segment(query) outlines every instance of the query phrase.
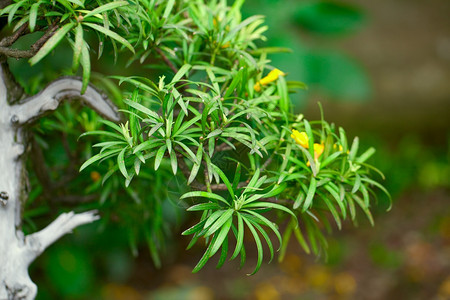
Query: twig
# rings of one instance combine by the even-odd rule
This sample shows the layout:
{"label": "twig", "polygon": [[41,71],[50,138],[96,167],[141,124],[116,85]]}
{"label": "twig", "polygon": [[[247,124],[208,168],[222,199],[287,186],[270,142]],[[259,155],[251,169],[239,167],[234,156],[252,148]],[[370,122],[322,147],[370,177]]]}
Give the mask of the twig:
{"label": "twig", "polygon": [[24,23],[21,27],[13,33],[13,35],[5,37],[0,41],[0,46],[3,47],[8,47],[12,45],[19,37],[27,33],[28,31],[28,23]]}
{"label": "twig", "polygon": [[10,57],[15,58],[29,58],[35,55],[35,51],[31,50],[23,50],[15,49],[7,47],[0,47],[0,54]]}
{"label": "twig", "polygon": [[160,55],[163,60],[174,73],[176,74],[178,71],[177,67],[171,62],[160,48],[156,47],[155,46],[155,51]]}
{"label": "twig", "polygon": [[56,20],[47,30],[43,36],[31,46],[32,49],[37,52],[45,43],[55,32],[59,27],[59,26],[54,24],[56,24]]}

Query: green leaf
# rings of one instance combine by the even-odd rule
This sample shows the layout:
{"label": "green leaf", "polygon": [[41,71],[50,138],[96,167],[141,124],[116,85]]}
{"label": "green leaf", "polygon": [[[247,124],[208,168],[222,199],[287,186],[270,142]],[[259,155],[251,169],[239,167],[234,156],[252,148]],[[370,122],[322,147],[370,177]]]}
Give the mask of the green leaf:
{"label": "green leaf", "polygon": [[254,227],[251,223],[250,221],[249,221],[245,218],[243,218],[243,219],[247,225],[251,232],[254,238],[256,246],[257,246],[257,262],[256,266],[254,270],[251,274],[247,274],[250,275],[254,275],[259,269],[262,263],[263,257],[263,251],[262,244],[258,235]]}
{"label": "green leaf", "polygon": [[35,28],[37,18],[37,14],[40,3],[41,2],[36,2],[38,3],[35,3],[31,6],[29,14],[29,24],[30,32],[33,32]]}
{"label": "green leaf", "polygon": [[290,112],[290,101],[288,93],[288,90],[284,76],[279,76],[277,82],[278,95],[280,96],[279,105],[280,108],[283,112],[288,113]]}
{"label": "green leaf", "polygon": [[133,153],[134,154],[136,154],[138,152],[148,150],[157,147],[161,146],[164,143],[160,140],[150,139],[140,144],[134,148]]}
{"label": "green leaf", "polygon": [[356,162],[358,163],[362,163],[364,162],[372,156],[376,151],[373,147],[372,147],[367,150],[361,155],[357,158],[356,157]]}
{"label": "green leaf", "polygon": [[226,176],[221,169],[216,166],[213,163],[212,166],[214,169],[219,175],[222,180],[226,186],[230,194],[232,199],[234,200],[235,198],[235,196],[233,188],[231,184]]}
{"label": "green leaf", "polygon": [[281,205],[276,203],[266,202],[253,202],[243,206],[243,208],[271,208],[281,210],[288,213],[296,219],[297,219],[296,215],[289,209]]}
{"label": "green leaf", "polygon": [[306,198],[304,202],[302,211],[304,212],[308,209],[309,209],[312,203],[312,201],[314,197],[316,189],[316,180],[314,176],[312,176],[311,179],[307,194]]}
{"label": "green leaf", "polygon": [[234,76],[232,81],[231,82],[224,95],[223,98],[226,99],[231,96],[234,91],[239,83],[241,82],[242,78],[243,69],[240,69],[236,75],[237,76]]}
{"label": "green leaf", "polygon": [[200,204],[194,205],[188,208],[187,211],[194,211],[211,210],[215,210],[220,209],[220,206],[216,203],[202,203]]}
{"label": "green leaf", "polygon": [[229,206],[229,203],[221,196],[213,193],[201,191],[195,191],[193,192],[189,192],[184,194],[179,198],[182,199],[183,199],[191,197],[200,197],[217,200],[222,202]]}
{"label": "green leaf", "polygon": [[234,210],[232,209],[228,209],[210,226],[208,230],[205,234],[205,236],[207,236],[211,235],[217,231],[223,225],[230,219],[231,221]]}
{"label": "green leaf", "polygon": [[246,188],[245,188],[243,193],[245,193],[253,191],[253,189],[252,189],[255,185],[258,180],[260,173],[260,168],[256,169],[254,174],[248,184]]}
{"label": "green leaf", "polygon": [[223,243],[222,244],[222,249],[220,258],[218,263],[216,267],[218,269],[222,267],[226,260],[228,252],[228,237],[225,237],[225,239]]}
{"label": "green leaf", "polygon": [[207,219],[205,219],[203,220],[191,227],[182,232],[182,235],[189,235],[200,231],[204,228],[205,222],[206,224]]}
{"label": "green leaf", "polygon": [[86,42],[87,41],[83,41],[82,46],[80,58],[80,62],[83,69],[82,85],[81,94],[82,94],[86,91],[90,79],[91,69],[90,59],[88,46]]}
{"label": "green leaf", "polygon": [[166,19],[168,18],[174,6],[175,2],[175,0],[168,0],[163,14],[163,18]]}
{"label": "green leaf", "polygon": [[350,149],[349,156],[349,160],[352,161],[355,159],[359,146],[359,141],[358,137],[355,137],[353,141],[352,145]]}
{"label": "green leaf", "polygon": [[122,150],[119,154],[117,158],[117,162],[120,170],[124,177],[128,179],[129,177],[128,173],[126,169],[124,158],[125,151],[129,148],[127,147],[126,147],[122,149]]}
{"label": "green leaf", "polygon": [[241,165],[242,164],[238,163],[236,169],[232,185],[232,189],[235,190],[237,189],[240,179],[241,171]]}
{"label": "green leaf", "polygon": [[170,158],[172,170],[173,170],[173,174],[176,175],[177,171],[178,163],[177,164],[176,152],[174,151],[173,150],[170,154]]}
{"label": "green leaf", "polygon": [[87,167],[97,161],[102,159],[113,155],[122,150],[120,149],[116,149],[108,151],[95,155],[82,164],[82,165],[79,170],[80,172]]}
{"label": "green leaf", "polygon": [[367,206],[364,203],[361,198],[356,195],[352,195],[351,197],[355,200],[358,205],[359,205],[366,215],[371,225],[374,226],[374,221],[371,213]]}
{"label": "green leaf", "polygon": [[75,29],[75,42],[73,48],[74,52],[73,57],[73,70],[76,71],[80,62],[80,58],[83,46],[84,41],[83,36],[83,31],[81,23],[80,22]]}
{"label": "green leaf", "polygon": [[49,39],[45,43],[36,54],[29,61],[32,66],[39,62],[41,60],[51,51],[57,46],[66,35],[75,25],[75,23],[68,23],[56,31],[54,35]]}
{"label": "green leaf", "polygon": [[156,171],[159,167],[165,152],[167,147],[168,146],[164,145],[158,149],[155,159],[155,165],[154,167]]}
{"label": "green leaf", "polygon": [[184,123],[179,129],[179,130],[173,133],[172,136],[175,137],[180,134],[182,133],[191,126],[195,123],[201,119],[202,115],[198,115],[196,116],[190,120]]}
{"label": "green leaf", "polygon": [[342,227],[342,223],[340,219],[339,215],[334,206],[329,200],[325,194],[320,193],[322,199],[325,203],[335,220],[336,223],[339,229],[343,228]]}
{"label": "green leaf", "polygon": [[232,224],[232,217],[230,217],[221,227],[220,231],[217,236],[217,238],[213,246],[209,255],[210,255],[211,258],[218,250],[222,245],[227,237],[227,236]]}
{"label": "green leaf", "polygon": [[117,41],[128,48],[131,52],[135,53],[135,51],[132,45],[124,38],[119,35],[115,32],[106,28],[93,23],[84,22],[83,24],[92,28]]}
{"label": "green leaf", "polygon": [[192,66],[190,64],[186,64],[182,66],[175,75],[172,80],[171,83],[175,83],[179,81],[191,68]]}
{"label": "green leaf", "polygon": [[260,214],[254,211],[250,210],[245,210],[245,212],[250,214],[254,216],[260,223],[268,227],[274,232],[278,239],[279,243],[279,247],[277,251],[280,250],[280,249],[282,245],[282,238],[275,224]]}
{"label": "green leaf", "polygon": [[195,273],[202,269],[203,267],[209,259],[210,258],[209,253],[211,252],[212,246],[214,243],[217,237],[217,235],[214,235],[212,239],[205,252],[200,260],[194,268],[192,272]]}
{"label": "green leaf", "polygon": [[111,10],[120,7],[129,5],[128,1],[113,1],[115,2],[111,2],[98,7],[91,11],[87,13],[84,17],[85,18],[96,15],[96,14],[100,14],[109,10]]}
{"label": "green leaf", "polygon": [[230,259],[231,260],[237,257],[238,254],[240,253],[243,246],[244,230],[243,219],[239,212],[238,214],[237,212],[238,225],[237,234],[236,240],[237,239],[235,250]]}

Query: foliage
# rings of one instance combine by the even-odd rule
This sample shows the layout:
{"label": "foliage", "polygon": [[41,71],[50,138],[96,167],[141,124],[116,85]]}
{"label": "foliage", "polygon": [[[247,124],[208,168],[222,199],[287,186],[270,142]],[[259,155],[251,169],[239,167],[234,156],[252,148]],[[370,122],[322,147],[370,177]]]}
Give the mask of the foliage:
{"label": "foliage", "polygon": [[[82,66],[84,89],[90,80],[91,68],[90,53],[94,52],[86,36],[94,33],[99,41],[98,57],[102,55],[106,43],[111,42],[115,56],[133,52],[128,64],[136,62],[149,69],[148,76],[113,76],[123,88],[122,111],[128,120],[119,125],[108,121],[97,122],[97,118],[83,121],[89,131],[82,134],[82,141],[96,139],[95,148],[101,149],[80,167],[104,174],[102,182],[97,179],[90,190],[101,192],[100,203],[103,207],[111,205],[111,211],[130,223],[130,243],[134,249],[140,237],[144,235],[156,266],[161,264],[159,254],[170,231],[163,216],[175,178],[182,183],[174,188],[187,192],[175,199],[176,205],[189,206],[188,211],[201,212],[199,222],[182,233],[193,237],[190,247],[198,241],[205,241],[207,250],[193,271],[199,271],[211,257],[221,250],[218,267],[222,266],[228,256],[229,244],[237,241],[231,259],[241,256],[241,263],[246,262],[244,236],[249,233],[257,246],[258,258],[254,274],[260,267],[263,260],[263,238],[273,259],[274,254],[271,233],[278,238],[281,260],[292,234],[307,253],[320,254],[327,244],[321,230],[330,228],[329,217],[341,228],[343,219],[351,218],[356,224],[356,207],[360,207],[372,224],[370,195],[375,196],[374,187],[388,193],[371,175],[378,170],[366,162],[376,152],[372,147],[360,154],[358,137],[350,144],[344,130],[323,120],[310,122],[294,112],[289,97],[297,89],[305,89],[305,83],[285,80],[288,75],[274,67],[268,57],[285,49],[259,47],[258,42],[265,40],[264,18],[258,15],[243,19],[240,11],[243,1],[237,0],[230,8],[225,1],[103,1],[47,0],[37,1],[20,0],[3,9],[0,14],[7,16],[13,31],[24,30],[45,32],[31,48],[30,64],[39,62],[61,43],[68,42],[73,50],[73,72]],[[128,195],[135,203],[117,200],[124,194]]]}

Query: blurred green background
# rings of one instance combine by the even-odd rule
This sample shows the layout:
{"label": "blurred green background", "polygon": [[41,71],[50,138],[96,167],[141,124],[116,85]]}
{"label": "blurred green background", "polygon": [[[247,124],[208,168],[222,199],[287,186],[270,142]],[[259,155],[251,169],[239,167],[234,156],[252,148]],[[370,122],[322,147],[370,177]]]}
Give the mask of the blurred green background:
{"label": "blurred green background", "polygon": [[[264,14],[269,28],[266,45],[291,48],[293,52],[271,55],[272,64],[288,74],[288,79],[304,81],[310,89],[291,96],[297,111],[310,119],[319,119],[318,100],[323,104],[326,119],[346,128],[350,136],[359,135],[362,146],[374,145],[377,149],[373,163],[384,172],[386,179],[384,183],[393,196],[393,209],[386,214],[386,199],[381,197],[375,209],[375,228],[362,219],[357,229],[347,222],[342,231],[335,230],[329,242],[328,259],[305,255],[298,245],[292,244],[283,263],[266,264],[256,276],[246,277],[257,258],[249,252],[249,261],[241,271],[234,262],[217,271],[211,262],[199,274],[191,274],[191,270],[203,252],[201,248],[185,251],[188,240],[178,234],[187,225],[181,208],[178,215],[164,215],[180,226],[163,255],[161,270],[154,267],[145,241],[138,247],[139,257],[132,257],[126,227],[99,222],[80,228],[51,247],[31,266],[31,277],[39,286],[38,299],[259,299],[450,299],[450,26],[450,2],[446,0],[421,1],[417,0],[304,1],[296,0],[246,0],[243,15]],[[126,69],[111,67],[113,58],[105,56],[95,70],[105,74],[134,74],[133,65]],[[71,67],[62,48],[52,60],[58,68]],[[50,204],[39,211],[28,210],[28,217],[56,209]],[[89,112],[82,112],[73,122],[79,122],[80,118],[89,119]],[[43,132],[40,143],[49,142],[52,136]],[[34,72],[44,80],[46,70],[41,68]],[[98,174],[91,173],[92,182],[96,183]],[[14,67],[20,72],[20,63]],[[64,107],[57,113],[64,114]],[[43,191],[32,191],[36,195]]]}

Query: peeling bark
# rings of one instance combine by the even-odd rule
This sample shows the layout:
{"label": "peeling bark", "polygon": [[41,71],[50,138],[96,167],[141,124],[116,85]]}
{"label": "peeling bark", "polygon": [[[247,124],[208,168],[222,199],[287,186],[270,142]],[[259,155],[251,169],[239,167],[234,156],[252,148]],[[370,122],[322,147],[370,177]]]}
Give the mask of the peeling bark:
{"label": "peeling bark", "polygon": [[6,63],[0,63],[0,300],[21,299],[35,299],[37,288],[28,275],[28,267],[45,249],[61,237],[81,225],[93,222],[99,218],[94,211],[77,214],[71,212],[62,214],[55,220],[41,231],[25,236],[21,229],[22,216],[21,211],[21,205],[27,196],[25,184],[27,180],[24,164],[28,146],[27,139],[28,125],[57,108],[61,102],[65,100],[78,99],[82,100],[104,117],[117,122],[120,119],[116,110],[106,97],[90,86],[84,94],[80,96],[81,82],[75,78],[62,78],[53,82],[37,95],[20,100],[21,90],[10,76]]}

